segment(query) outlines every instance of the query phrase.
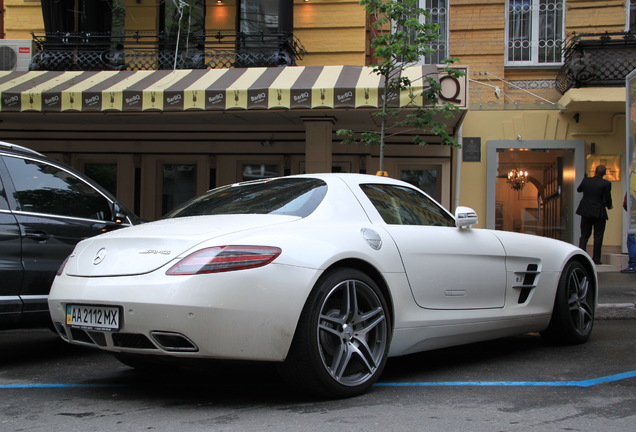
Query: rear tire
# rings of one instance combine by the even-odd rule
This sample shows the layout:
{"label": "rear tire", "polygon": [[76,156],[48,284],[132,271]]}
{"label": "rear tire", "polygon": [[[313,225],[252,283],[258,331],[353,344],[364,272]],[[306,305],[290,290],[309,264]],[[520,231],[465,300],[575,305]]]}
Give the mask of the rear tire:
{"label": "rear tire", "polygon": [[292,385],[306,391],[323,396],[340,398],[360,395],[376,382],[386,364],[391,334],[391,325],[386,300],[375,282],[363,272],[348,268],[339,268],[325,274],[317,283],[309,297],[302,312],[290,351],[285,361],[279,368],[281,373]]}
{"label": "rear tire", "polygon": [[586,342],[589,338],[593,328],[595,308],[595,293],[589,271],[580,263],[576,261],[571,261],[565,267],[558,284],[555,302],[550,323],[547,329],[541,333],[543,337],[552,342],[564,344],[578,344]]}

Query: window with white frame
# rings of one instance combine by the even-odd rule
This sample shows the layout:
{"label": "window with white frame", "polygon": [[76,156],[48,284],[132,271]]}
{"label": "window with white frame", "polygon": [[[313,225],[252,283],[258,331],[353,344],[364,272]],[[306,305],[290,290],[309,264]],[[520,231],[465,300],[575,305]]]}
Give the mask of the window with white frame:
{"label": "window with white frame", "polygon": [[636,32],[636,0],[627,0],[627,29],[625,30],[632,32]]}
{"label": "window with white frame", "polygon": [[440,38],[431,44],[431,48],[435,50],[433,53],[430,53],[425,56],[425,64],[435,64],[442,63],[448,56],[448,4],[449,0],[420,0],[421,3],[425,3],[420,6],[431,14],[430,21],[439,25],[439,30]]}
{"label": "window with white frame", "polygon": [[[434,51],[426,55],[420,60],[424,64],[438,64],[443,62],[448,56],[448,19],[449,15],[448,10],[448,6],[449,0],[419,0],[417,7],[424,9],[430,13],[430,18],[423,15],[419,16],[420,22],[427,23],[435,23],[439,25],[439,39],[431,42],[430,46]],[[409,36],[414,40],[416,35],[412,34]]]}
{"label": "window with white frame", "polygon": [[565,36],[564,31],[564,0],[508,0],[506,15],[506,66],[543,66],[558,65],[562,63],[562,47]]}

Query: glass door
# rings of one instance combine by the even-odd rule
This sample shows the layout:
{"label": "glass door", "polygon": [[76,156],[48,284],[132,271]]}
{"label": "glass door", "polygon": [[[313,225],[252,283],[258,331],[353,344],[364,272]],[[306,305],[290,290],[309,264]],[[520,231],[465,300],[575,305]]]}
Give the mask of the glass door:
{"label": "glass door", "polygon": [[141,208],[140,215],[143,219],[150,220],[158,219],[177,206],[209,189],[210,181],[210,163],[209,156],[203,155],[143,155],[140,193]]}
{"label": "glass door", "polygon": [[183,163],[179,164],[167,163],[163,163],[161,166],[160,180],[162,185],[161,204],[161,215],[163,215],[179,205],[196,196],[197,186],[197,167],[196,163]]}

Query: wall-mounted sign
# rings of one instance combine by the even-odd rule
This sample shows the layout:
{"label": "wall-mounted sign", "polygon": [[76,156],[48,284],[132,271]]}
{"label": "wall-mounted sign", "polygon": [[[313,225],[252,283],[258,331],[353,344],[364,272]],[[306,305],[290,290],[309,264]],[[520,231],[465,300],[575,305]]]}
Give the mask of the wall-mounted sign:
{"label": "wall-mounted sign", "polygon": [[481,137],[463,137],[462,150],[462,155],[463,161],[468,162],[481,162]]}
{"label": "wall-mounted sign", "polygon": [[604,179],[611,181],[620,181],[621,177],[621,155],[602,155],[592,154],[587,156],[586,163],[586,170],[587,176],[594,177],[595,170],[598,165],[605,165],[607,169]]}

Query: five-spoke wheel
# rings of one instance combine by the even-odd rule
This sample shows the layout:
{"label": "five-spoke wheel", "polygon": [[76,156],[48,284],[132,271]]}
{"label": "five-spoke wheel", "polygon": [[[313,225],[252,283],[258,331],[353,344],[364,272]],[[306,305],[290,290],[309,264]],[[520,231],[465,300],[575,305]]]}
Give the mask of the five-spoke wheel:
{"label": "five-spoke wheel", "polygon": [[593,284],[588,270],[580,262],[572,261],[567,264],[561,276],[558,287],[552,316],[549,326],[541,335],[556,342],[573,344],[586,342],[589,337],[593,328],[596,298]]}
{"label": "five-spoke wheel", "polygon": [[283,374],[301,386],[327,396],[346,397],[361,394],[376,381],[385,366],[391,333],[391,323],[385,299],[375,282],[365,274],[355,269],[341,268],[330,272],[319,281],[307,302],[302,314],[291,350],[283,367]]}

